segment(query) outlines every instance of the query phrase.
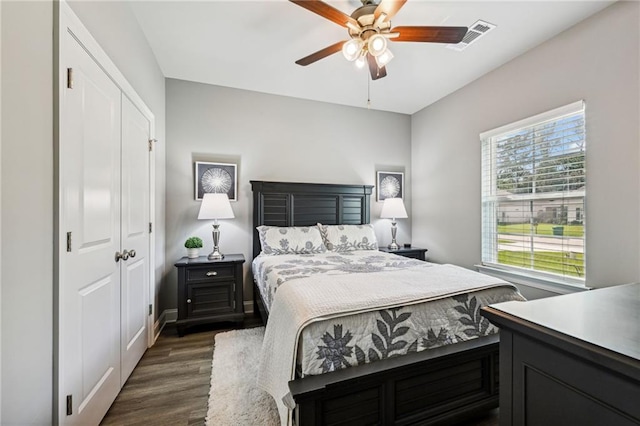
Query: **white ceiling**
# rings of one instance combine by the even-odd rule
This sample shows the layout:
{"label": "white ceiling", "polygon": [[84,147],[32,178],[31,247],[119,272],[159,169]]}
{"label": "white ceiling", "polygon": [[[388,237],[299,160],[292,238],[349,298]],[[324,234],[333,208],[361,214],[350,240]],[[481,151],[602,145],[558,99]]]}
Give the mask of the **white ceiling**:
{"label": "white ceiling", "polygon": [[[338,53],[305,67],[294,64],[296,60],[338,41],[348,39],[347,30],[286,0],[242,1],[238,0],[218,1],[152,1],[132,2],[131,6],[149,42],[166,77],[359,107],[367,107],[367,69],[360,70]],[[496,24],[496,28],[462,52],[446,49],[445,45],[432,43],[390,43],[395,58],[387,67],[387,77],[370,83],[371,109],[411,114],[447,95],[604,8],[614,1],[443,1],[409,0],[392,21],[392,26],[425,25],[470,26],[479,19]],[[348,15],[362,3],[357,0],[327,2]]]}

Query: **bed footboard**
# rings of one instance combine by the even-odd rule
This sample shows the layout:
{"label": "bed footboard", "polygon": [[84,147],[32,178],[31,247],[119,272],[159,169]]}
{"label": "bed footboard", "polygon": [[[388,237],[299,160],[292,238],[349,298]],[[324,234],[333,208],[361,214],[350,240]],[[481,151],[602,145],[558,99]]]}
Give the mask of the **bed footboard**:
{"label": "bed footboard", "polygon": [[299,426],[308,426],[340,424],[428,425],[437,424],[450,424],[498,407],[498,336],[494,335],[469,341],[394,358],[318,376],[311,376],[289,382],[289,386],[297,405],[294,414],[294,422]]}

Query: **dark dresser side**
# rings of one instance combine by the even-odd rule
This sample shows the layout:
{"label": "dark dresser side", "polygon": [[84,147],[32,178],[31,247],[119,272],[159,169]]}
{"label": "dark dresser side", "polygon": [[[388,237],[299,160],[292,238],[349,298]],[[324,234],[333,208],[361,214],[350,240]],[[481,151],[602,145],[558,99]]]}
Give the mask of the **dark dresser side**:
{"label": "dark dresser side", "polygon": [[567,425],[593,426],[608,425],[640,425],[640,284],[628,284],[619,286],[524,302],[506,302],[482,308],[482,314],[500,329],[500,425],[532,426]]}

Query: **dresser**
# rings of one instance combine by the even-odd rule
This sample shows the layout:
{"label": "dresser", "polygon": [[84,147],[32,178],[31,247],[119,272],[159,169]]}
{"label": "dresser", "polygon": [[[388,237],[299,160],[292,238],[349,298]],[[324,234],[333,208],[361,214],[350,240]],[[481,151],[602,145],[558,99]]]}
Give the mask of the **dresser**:
{"label": "dresser", "polygon": [[525,302],[506,302],[482,308],[482,314],[500,329],[500,425],[533,426],[571,425],[590,426],[612,425],[621,426],[640,425],[640,284],[629,284]]}
{"label": "dresser", "polygon": [[243,305],[243,264],[246,260],[242,254],[228,254],[221,260],[208,260],[206,255],[191,259],[184,257],[175,263],[178,273],[178,286],[177,290],[178,300],[178,315],[176,323],[179,336],[183,336],[187,328],[194,325],[223,321],[231,321],[240,322],[244,320]]}

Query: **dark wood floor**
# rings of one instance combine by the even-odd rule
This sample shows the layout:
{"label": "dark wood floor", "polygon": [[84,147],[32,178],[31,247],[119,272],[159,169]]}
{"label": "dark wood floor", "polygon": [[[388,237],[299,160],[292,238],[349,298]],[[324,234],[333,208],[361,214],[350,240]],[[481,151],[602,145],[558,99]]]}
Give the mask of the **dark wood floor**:
{"label": "dark wood floor", "polygon": [[[233,322],[192,328],[183,338],[178,337],[175,327],[167,325],[153,347],[149,348],[133,372],[100,425],[181,426],[204,425],[207,407],[214,339],[215,334],[234,328]],[[245,322],[245,327],[253,327],[261,325],[259,319],[250,316]]]}
{"label": "dark wood floor", "polygon": [[[188,426],[203,425],[206,416],[214,338],[215,334],[230,330],[234,324],[218,324],[193,329],[182,338],[178,337],[176,329],[170,325],[165,328],[156,342],[144,355],[100,425],[138,426]],[[464,426],[498,426],[498,412],[495,410],[486,416],[467,422]],[[247,328],[261,325],[260,319],[249,316],[244,325]]]}

